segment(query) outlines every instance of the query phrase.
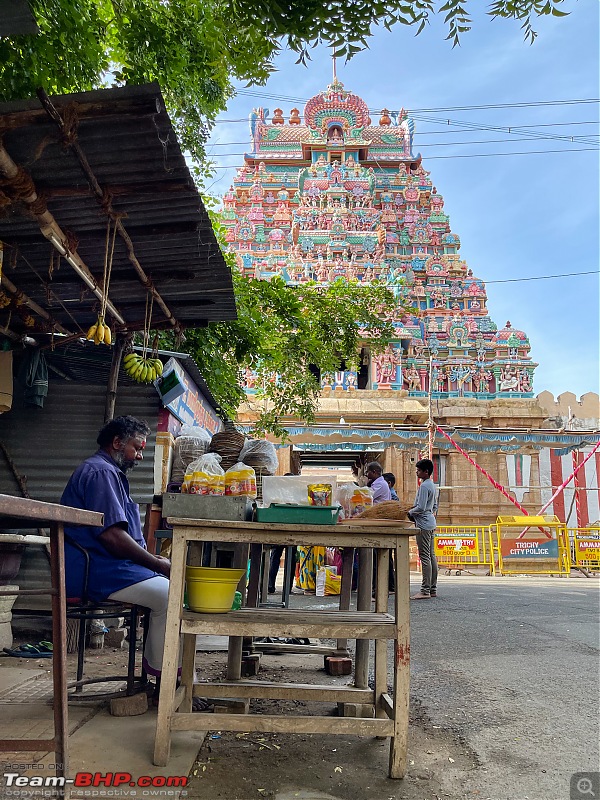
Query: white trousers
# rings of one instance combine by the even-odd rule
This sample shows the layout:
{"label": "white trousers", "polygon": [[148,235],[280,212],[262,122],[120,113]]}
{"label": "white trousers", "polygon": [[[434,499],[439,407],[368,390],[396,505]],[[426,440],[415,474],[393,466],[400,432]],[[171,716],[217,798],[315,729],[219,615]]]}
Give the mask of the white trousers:
{"label": "white trousers", "polygon": [[144,665],[148,673],[154,676],[161,675],[165,638],[169,584],[169,580],[163,576],[156,576],[111,593],[109,599],[150,608],[150,613],[148,634],[144,651]]}

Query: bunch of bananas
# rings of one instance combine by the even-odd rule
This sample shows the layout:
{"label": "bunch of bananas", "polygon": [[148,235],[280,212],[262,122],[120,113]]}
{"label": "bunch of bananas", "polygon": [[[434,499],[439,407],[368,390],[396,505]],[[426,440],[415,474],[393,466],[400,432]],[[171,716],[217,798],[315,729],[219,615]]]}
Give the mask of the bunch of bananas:
{"label": "bunch of bananas", "polygon": [[124,358],[123,362],[124,368],[128,375],[136,381],[142,383],[151,383],[158,377],[162,375],[163,369],[163,365],[160,359],[156,358],[147,358],[137,353],[129,353]]}
{"label": "bunch of bananas", "polygon": [[108,325],[105,324],[103,316],[99,316],[97,322],[91,326],[86,335],[86,340],[93,341],[97,345],[103,343],[107,345],[111,345],[112,341],[111,331]]}

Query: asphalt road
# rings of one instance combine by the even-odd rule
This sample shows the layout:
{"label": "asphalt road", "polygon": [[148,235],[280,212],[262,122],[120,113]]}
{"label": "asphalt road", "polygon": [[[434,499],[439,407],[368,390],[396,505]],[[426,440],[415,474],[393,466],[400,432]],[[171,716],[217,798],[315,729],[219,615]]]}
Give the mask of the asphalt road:
{"label": "asphalt road", "polygon": [[417,698],[433,725],[454,733],[473,751],[479,766],[471,772],[464,785],[464,797],[497,800],[587,800],[596,796],[597,781],[579,786],[587,792],[569,791],[572,774],[599,770],[599,706],[600,686],[599,637],[599,584],[597,579],[569,578],[497,578],[464,576],[440,577],[438,599],[411,603],[411,696]]}

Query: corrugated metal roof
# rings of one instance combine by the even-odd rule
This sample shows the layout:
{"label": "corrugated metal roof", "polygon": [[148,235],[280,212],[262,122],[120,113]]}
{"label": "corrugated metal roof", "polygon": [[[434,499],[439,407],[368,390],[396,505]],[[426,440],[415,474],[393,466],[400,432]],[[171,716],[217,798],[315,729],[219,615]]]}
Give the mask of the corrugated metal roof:
{"label": "corrugated metal roof", "polygon": [[[0,416],[0,439],[10,455],[18,472],[26,476],[29,493],[34,500],[58,503],[70,475],[81,462],[97,450],[96,437],[104,421],[105,387],[95,382],[91,384],[61,381],[50,376],[48,393],[43,409],[23,406],[20,389],[16,383],[12,410]],[[141,505],[152,501],[154,481],[154,452],[160,400],[153,386],[137,386],[119,388],[115,413],[132,415],[145,420],[151,428],[142,462],[128,474],[132,498]],[[0,493],[20,496],[20,490],[4,457],[0,453]]]}
{"label": "corrugated metal roof", "polygon": [[9,37],[27,34],[36,34],[38,31],[38,27],[30,8],[27,0],[1,0],[0,5],[0,37]]}
{"label": "corrugated metal roof", "polygon": [[[86,384],[102,385],[106,392],[112,357],[112,349],[102,346],[96,346],[90,342],[78,340],[58,347],[54,350],[46,349],[44,353],[50,372],[49,378],[54,381],[73,381]],[[194,382],[210,406],[219,414],[219,406],[210,391],[194,359],[188,354],[159,350],[157,355],[162,356],[163,364],[172,356],[176,357]],[[117,398],[121,395],[121,387],[140,387],[139,383],[131,379],[121,365],[119,373]],[[14,372],[18,373],[23,351],[13,350]],[[158,397],[153,386],[149,387]],[[134,350],[141,351],[137,346]]]}
{"label": "corrugated metal roof", "polygon": [[[124,215],[122,221],[133,243],[135,255],[178,322],[188,327],[212,320],[234,319],[236,314],[231,275],[215,237],[209,219],[181,151],[157,84],[119,88],[51,98],[62,117],[77,115],[76,137],[100,186],[110,195],[113,210]],[[104,261],[107,218],[91,189],[76,154],[62,142],[60,131],[37,100],[0,104],[0,129],[3,145],[14,162],[29,173],[57,223],[77,239],[77,251],[101,285]],[[38,223],[17,204],[3,206],[0,215],[0,240],[13,247],[4,249],[5,276],[69,330],[78,330],[60,300],[84,330],[95,321],[100,302],[63,258],[49,276],[51,245],[41,234]],[[144,320],[147,294],[129,260],[125,243],[117,235],[109,296],[128,324]],[[19,333],[25,330],[17,312],[12,314],[10,328]],[[153,325],[159,326],[165,315],[154,302]],[[0,311],[0,320],[5,323],[9,309]]]}

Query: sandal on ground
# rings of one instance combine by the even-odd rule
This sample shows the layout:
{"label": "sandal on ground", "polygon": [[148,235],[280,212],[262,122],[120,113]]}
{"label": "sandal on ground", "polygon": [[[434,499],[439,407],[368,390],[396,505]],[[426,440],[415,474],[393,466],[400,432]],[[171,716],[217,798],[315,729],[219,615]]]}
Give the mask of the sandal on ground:
{"label": "sandal on ground", "polygon": [[[213,710],[214,701],[210,701],[205,698],[197,697],[192,697],[192,712],[208,712]],[[159,704],[159,695],[155,692],[151,699],[153,707],[158,708]]]}
{"label": "sandal on ground", "polygon": [[[37,644],[23,644],[14,649],[3,648],[3,651],[8,655],[19,658],[51,658],[53,654],[52,651],[52,645],[48,642],[41,642]],[[50,649],[47,648],[49,644]]]}

